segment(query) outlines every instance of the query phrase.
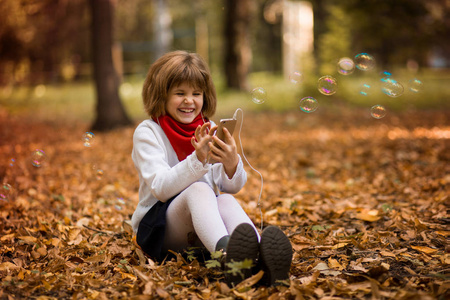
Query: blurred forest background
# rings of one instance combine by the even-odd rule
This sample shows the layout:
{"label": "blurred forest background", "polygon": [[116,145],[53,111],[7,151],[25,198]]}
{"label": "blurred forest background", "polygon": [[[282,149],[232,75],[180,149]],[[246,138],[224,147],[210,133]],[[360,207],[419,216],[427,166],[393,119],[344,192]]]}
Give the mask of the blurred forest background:
{"label": "blurred forest background", "polygon": [[[283,48],[288,38],[283,23],[283,8],[287,2],[293,3],[300,1],[268,0],[223,0],[219,1],[153,0],[111,0],[107,1],[65,0],[5,0],[0,3],[0,102],[10,112],[23,112],[25,106],[33,103],[35,116],[39,115],[39,106],[52,105],[61,111],[72,108],[84,119],[92,121],[96,102],[97,121],[93,126],[99,130],[130,123],[129,119],[143,118],[140,102],[140,89],[149,65],[164,52],[176,49],[198,52],[209,62],[217,85],[220,98],[240,101],[245,97],[235,91],[247,92],[257,85],[283,81]],[[308,55],[304,56],[299,71],[306,75],[303,90],[312,91],[316,76],[336,73],[336,62],[341,57],[354,57],[357,53],[366,52],[374,56],[377,63],[377,72],[385,70],[409,73],[409,77],[422,76],[422,81],[437,81],[429,86],[426,103],[420,100],[418,105],[439,106],[445,105],[442,93],[437,91],[449,77],[450,51],[450,3],[446,0],[351,0],[345,1],[327,0],[301,1],[313,9],[313,42]],[[277,101],[266,104],[265,109],[286,109],[291,103],[283,93],[286,89],[282,84],[270,92]],[[109,77],[114,82],[112,90],[106,93],[99,83]],[[107,68],[95,75],[96,51],[100,67],[112,63],[112,69]],[[343,87],[340,98],[348,102],[352,100]],[[97,81],[97,100],[92,86],[93,78]],[[298,43],[307,43],[303,36],[294,36]],[[285,99],[290,104],[283,106],[278,99]],[[125,112],[120,108],[121,102],[125,104]],[[115,111],[107,107],[119,107]]]}

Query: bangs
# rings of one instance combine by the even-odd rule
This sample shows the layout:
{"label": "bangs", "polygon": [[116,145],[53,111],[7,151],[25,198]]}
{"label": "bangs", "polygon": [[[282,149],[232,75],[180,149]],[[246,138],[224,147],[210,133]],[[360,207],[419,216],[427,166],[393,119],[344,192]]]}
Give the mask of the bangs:
{"label": "bangs", "polygon": [[197,67],[193,64],[187,64],[183,67],[178,69],[177,72],[174,72],[172,78],[169,79],[167,88],[169,90],[174,87],[176,87],[186,82],[192,87],[198,89],[205,90],[207,86],[207,81],[203,72]]}

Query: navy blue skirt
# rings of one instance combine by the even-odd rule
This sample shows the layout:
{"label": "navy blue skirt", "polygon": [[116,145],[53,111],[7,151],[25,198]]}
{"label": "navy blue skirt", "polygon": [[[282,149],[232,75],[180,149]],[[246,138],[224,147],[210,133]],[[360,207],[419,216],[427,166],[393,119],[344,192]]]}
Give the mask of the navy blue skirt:
{"label": "navy blue skirt", "polygon": [[159,262],[160,262],[168,255],[167,251],[163,250],[163,246],[165,234],[166,220],[166,212],[171,202],[176,196],[165,202],[159,201],[148,211],[139,224],[136,238],[136,242],[147,255]]}

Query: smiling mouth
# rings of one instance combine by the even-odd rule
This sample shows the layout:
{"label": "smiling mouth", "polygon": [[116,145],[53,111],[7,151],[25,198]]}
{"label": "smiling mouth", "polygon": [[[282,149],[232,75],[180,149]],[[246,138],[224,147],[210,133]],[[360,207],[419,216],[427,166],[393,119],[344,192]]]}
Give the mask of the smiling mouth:
{"label": "smiling mouth", "polygon": [[195,111],[195,109],[191,108],[193,109],[180,109],[178,110],[184,113],[191,113]]}

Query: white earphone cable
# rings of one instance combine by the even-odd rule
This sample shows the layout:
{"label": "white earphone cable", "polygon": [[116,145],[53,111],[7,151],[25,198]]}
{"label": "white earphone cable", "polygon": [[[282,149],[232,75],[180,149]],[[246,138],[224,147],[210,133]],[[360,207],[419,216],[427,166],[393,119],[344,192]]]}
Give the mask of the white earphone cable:
{"label": "white earphone cable", "polygon": [[238,112],[241,112],[240,127],[239,125],[238,139],[242,155],[245,161],[251,169],[259,175],[261,180],[261,186],[259,195],[257,203],[257,207],[259,208],[261,221],[261,230],[263,230],[263,215],[261,205],[261,201],[263,189],[263,177],[261,173],[252,166],[246,157],[244,151],[241,138],[241,132],[243,124],[244,114],[243,110],[239,107],[235,112],[233,118],[237,120],[237,116]]}

